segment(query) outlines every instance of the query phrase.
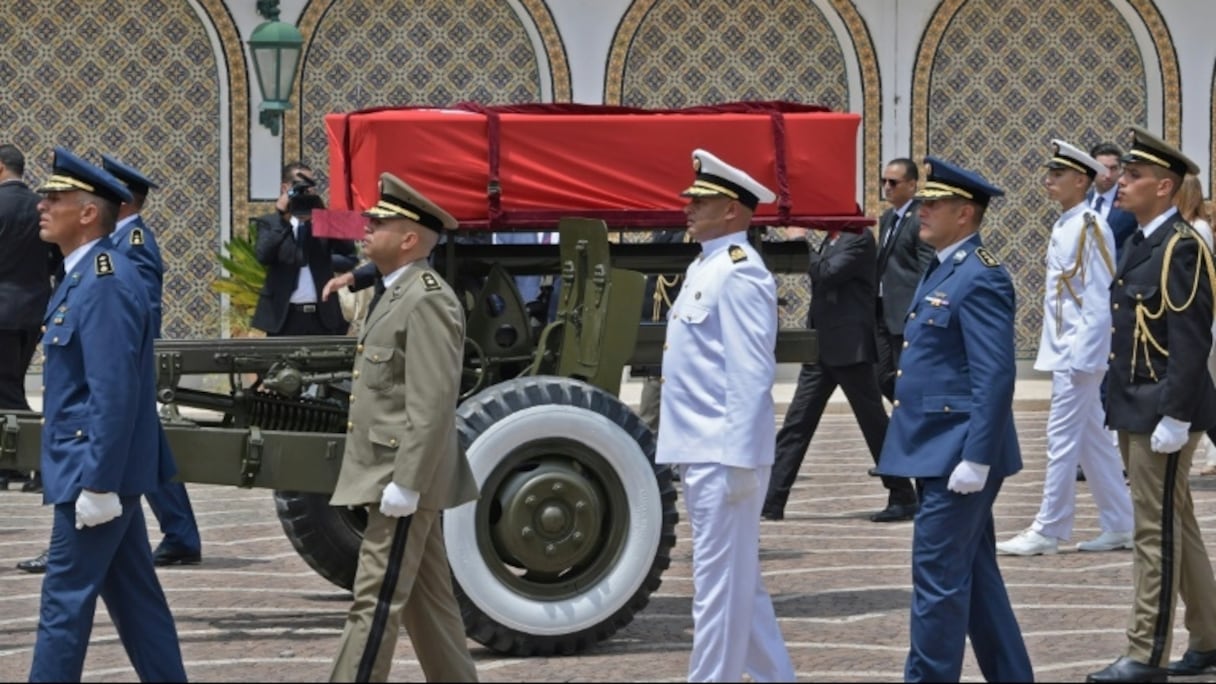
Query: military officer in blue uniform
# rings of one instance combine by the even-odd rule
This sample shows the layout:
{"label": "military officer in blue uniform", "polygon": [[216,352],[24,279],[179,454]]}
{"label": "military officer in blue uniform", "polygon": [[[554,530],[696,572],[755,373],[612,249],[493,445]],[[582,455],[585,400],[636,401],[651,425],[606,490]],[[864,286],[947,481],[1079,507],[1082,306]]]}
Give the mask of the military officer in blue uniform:
{"label": "military officer in blue uniform", "polygon": [[759,518],[774,459],[775,419],[771,392],[775,371],[775,345],[778,321],[775,281],[759,254],[747,243],[747,230],[757,203],[775,201],[773,193],[749,175],[699,148],[692,153],[696,179],[682,194],[691,199],[685,209],[688,233],[703,249],[687,270],[684,284],[669,313],[663,358],[657,462],[679,466],[684,486],[684,498],[692,529],[694,591],[693,608],[694,634],[688,681],[739,681],[746,671],[754,681],[793,681],[795,673],[759,570]]}
{"label": "military officer in blue uniform", "polygon": [[[140,214],[150,189],[159,187],[137,170],[108,155],[102,155],[102,168],[126,185],[133,199],[121,205],[116,228],[109,238],[113,249],[127,257],[135,267],[147,293],[155,338],[161,338],[163,271],[163,263],[154,234],[147,227]],[[160,525],[164,538],[153,553],[156,565],[198,564],[201,560],[201,541],[187,491],[181,482],[169,482],[161,489],[146,496],[148,502]],[[37,557],[17,563],[17,568],[32,573],[44,572],[47,555],[45,551]],[[163,428],[158,425],[160,448],[172,456]]]}
{"label": "military officer in blue uniform", "polygon": [[915,294],[907,316],[890,423],[877,470],[881,475],[917,478],[922,502],[914,522],[910,648],[905,667],[906,681],[959,681],[966,640],[969,636],[981,671],[988,681],[1032,681],[1031,664],[997,564],[992,507],[1004,480],[1022,468],[1012,409],[1015,374],[1014,339],[1015,298],[1011,276],[983,246],[979,229],[990,199],[1005,194],[978,175],[936,158],[925,158],[931,170],[919,194],[920,239],[937,251]]}
{"label": "military officer in blue uniform", "polygon": [[[152,313],[155,338],[161,337],[164,266],[154,233],[146,225],[141,215],[149,190],[159,187],[136,169],[108,155],[102,155],[104,169],[126,184],[133,197],[132,202],[121,205],[117,227],[111,237],[114,249],[128,257],[136,267],[147,291]],[[160,490],[148,494],[146,498],[159,523],[164,537],[153,554],[157,566],[198,564],[201,560],[201,541],[196,521],[185,485],[179,482],[168,482]],[[159,428],[161,449],[172,456],[163,428]]]}
{"label": "military officer in blue uniform", "polygon": [[40,616],[30,675],[30,681],[80,681],[97,598],[100,594],[139,678],[144,681],[186,681],[175,625],[154,567],[139,497],[160,488],[176,471],[168,452],[158,448],[153,351],[154,331],[145,290],[134,265],[109,243],[121,203],[131,201],[130,191],[112,175],[57,147],[51,175],[38,189],[44,196],[39,205],[41,239],[59,246],[65,257],[65,277],[48,304],[43,331],[45,381],[41,462],[45,503],[54,505],[53,530],[41,596]]}
{"label": "military officer in blue uniform", "polygon": [[[1205,365],[1212,342],[1214,272],[1211,254],[1173,204],[1186,173],[1198,173],[1198,166],[1181,152],[1140,127],[1133,127],[1134,141],[1126,156],[1117,196],[1121,207],[1135,216],[1138,227],[1125,244],[1110,290],[1111,344],[1106,413],[1107,427],[1117,430],[1121,455],[1131,488],[1134,521],[1133,548],[1134,599],[1125,654],[1086,679],[1092,682],[1166,682],[1169,675],[1199,675],[1216,669],[1216,579],[1197,523],[1188,477],[1194,451],[1205,431],[1216,424],[1216,390]],[[1184,600],[1188,647],[1182,659],[1167,664],[1178,596]]]}

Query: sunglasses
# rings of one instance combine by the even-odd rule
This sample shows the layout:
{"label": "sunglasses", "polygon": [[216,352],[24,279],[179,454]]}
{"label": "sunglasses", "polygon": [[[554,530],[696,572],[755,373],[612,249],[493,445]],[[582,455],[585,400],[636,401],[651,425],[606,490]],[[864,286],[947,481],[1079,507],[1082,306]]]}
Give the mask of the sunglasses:
{"label": "sunglasses", "polygon": [[896,185],[905,181],[902,179],[898,179],[882,178],[880,182],[884,185]]}

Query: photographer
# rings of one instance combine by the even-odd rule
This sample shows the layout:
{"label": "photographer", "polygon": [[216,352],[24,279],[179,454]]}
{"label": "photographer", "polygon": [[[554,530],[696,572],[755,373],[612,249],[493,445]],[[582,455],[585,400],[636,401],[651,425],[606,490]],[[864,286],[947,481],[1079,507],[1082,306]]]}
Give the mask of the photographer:
{"label": "photographer", "polygon": [[313,335],[340,335],[347,331],[347,323],[341,313],[337,299],[322,300],[320,290],[337,273],[351,270],[357,263],[354,241],[312,237],[311,210],[324,208],[324,202],[315,192],[315,180],[311,168],[300,161],[284,165],[280,196],[276,203],[277,213],[254,218],[256,233],[255,253],[259,262],[269,268],[252,321],[253,326],[264,331],[270,336]]}

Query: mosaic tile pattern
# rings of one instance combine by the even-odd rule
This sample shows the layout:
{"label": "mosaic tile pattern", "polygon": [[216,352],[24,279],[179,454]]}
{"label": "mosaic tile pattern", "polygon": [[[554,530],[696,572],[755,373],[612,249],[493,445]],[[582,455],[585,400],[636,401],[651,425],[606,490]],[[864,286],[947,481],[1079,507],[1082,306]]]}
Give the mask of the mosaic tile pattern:
{"label": "mosaic tile pattern", "polygon": [[[744,100],[781,100],[820,104],[836,110],[847,110],[850,104],[843,49],[820,9],[813,2],[781,0],[641,0],[631,8],[618,31],[608,69],[610,103],[649,108],[670,108]],[[810,290],[805,275],[782,275],[778,277],[779,296],[787,302],[781,311],[781,325],[788,328],[805,325]]]}
{"label": "mosaic tile pattern", "polygon": [[467,100],[490,104],[533,102],[540,100],[540,69],[534,49],[517,14],[506,3],[469,0],[352,0],[330,4],[319,18],[311,36],[300,79],[300,155],[323,170],[328,161],[328,146],[323,121],[324,114],[385,105],[448,105]]}
{"label": "mosaic tile pattern", "polygon": [[1017,290],[1018,306],[1016,349],[1020,357],[1031,358],[1037,350],[1040,332],[1044,257],[1048,235],[1060,208],[1047,200],[1040,184],[1050,139],[1061,137],[1086,148],[1104,139],[1122,140],[1127,125],[1146,121],[1146,76],[1137,45],[1125,18],[1105,0],[1044,0],[1033,4],[1003,0],[969,0],[943,3],[923,44],[914,91],[914,119],[921,116],[925,130],[913,132],[919,137],[918,158],[926,152],[976,170],[1008,193],[990,206],[983,233],[985,243],[1012,273]]}
{"label": "mosaic tile pattern", "polygon": [[166,266],[163,327],[166,338],[212,336],[219,333],[219,297],[210,292],[209,284],[220,272],[213,253],[219,243],[219,91],[215,54],[199,17],[186,0],[153,0],[136,4],[108,0],[64,5],[49,3],[9,2],[0,18],[0,79],[6,96],[0,98],[0,120],[5,124],[5,138],[23,150],[27,157],[26,180],[35,185],[49,174],[52,147],[59,144],[99,164],[101,152],[112,154],[137,167],[164,187],[150,196],[145,218],[158,237]]}

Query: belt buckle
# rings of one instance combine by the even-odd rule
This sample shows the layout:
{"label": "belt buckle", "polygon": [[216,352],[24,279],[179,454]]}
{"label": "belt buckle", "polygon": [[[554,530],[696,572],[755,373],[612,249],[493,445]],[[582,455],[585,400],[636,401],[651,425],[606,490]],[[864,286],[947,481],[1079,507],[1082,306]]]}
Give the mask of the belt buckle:
{"label": "belt buckle", "polygon": [[316,304],[302,304],[298,305],[301,312],[306,313],[316,313]]}

